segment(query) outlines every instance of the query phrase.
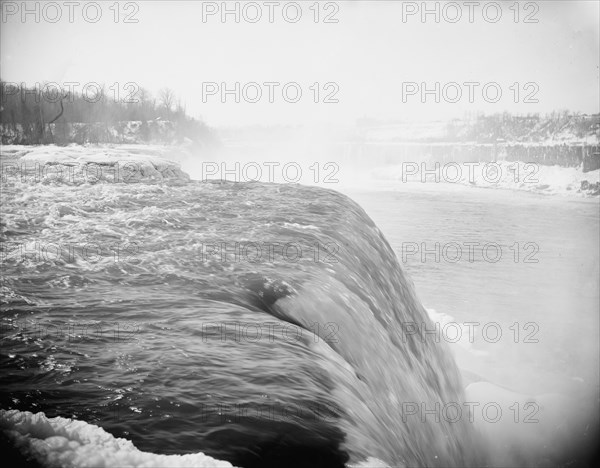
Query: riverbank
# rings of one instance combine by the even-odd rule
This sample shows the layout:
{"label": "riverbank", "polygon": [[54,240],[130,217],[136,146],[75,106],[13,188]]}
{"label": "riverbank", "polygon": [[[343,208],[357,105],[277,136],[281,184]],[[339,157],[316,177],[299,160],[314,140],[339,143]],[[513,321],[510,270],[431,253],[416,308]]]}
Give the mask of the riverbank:
{"label": "riverbank", "polygon": [[[382,184],[402,186],[418,189],[424,185],[441,184],[493,189],[515,190],[541,194],[574,197],[596,197],[600,195],[600,170],[586,171],[582,165],[575,167],[548,166],[533,162],[458,158],[444,157],[442,162],[422,155],[428,146],[417,145],[403,146],[404,154],[383,155],[378,147],[363,147],[364,155],[356,158],[342,157],[345,150],[339,146],[330,152],[333,161],[322,154],[315,155],[315,160],[301,160],[298,154],[292,154],[289,159],[274,164],[262,147],[225,147],[219,152],[200,152],[190,144],[170,145],[132,144],[72,145],[67,146],[45,145],[0,145],[2,181],[6,182],[16,178],[22,181],[75,184],[104,182],[109,183],[130,183],[147,182],[186,183],[191,180],[229,180],[239,182],[253,181],[321,185],[335,190],[348,187],[375,189]],[[271,151],[278,151],[279,147],[267,145]]]}

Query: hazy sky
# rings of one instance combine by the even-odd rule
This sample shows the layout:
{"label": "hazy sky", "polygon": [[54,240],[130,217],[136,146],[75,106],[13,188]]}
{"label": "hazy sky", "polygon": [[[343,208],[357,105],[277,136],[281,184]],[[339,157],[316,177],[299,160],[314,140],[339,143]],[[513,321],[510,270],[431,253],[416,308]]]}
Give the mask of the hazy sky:
{"label": "hazy sky", "polygon": [[[363,1],[345,2],[226,2],[229,10],[239,9],[239,24],[233,13],[221,18],[222,2],[162,1],[121,2],[116,9],[113,2],[99,2],[100,9],[88,2],[53,2],[27,3],[33,13],[22,16],[21,2],[2,2],[1,34],[1,79],[16,82],[81,82],[104,82],[108,88],[119,82],[121,99],[126,97],[125,82],[133,82],[154,91],[168,85],[187,105],[188,112],[215,125],[327,122],[350,123],[361,117],[410,120],[434,120],[479,111],[544,112],[560,108],[590,113],[600,111],[599,78],[599,2],[592,1],[513,2],[454,2],[428,2],[427,8],[439,10],[439,23],[433,13],[421,18],[422,2]],[[240,103],[235,103],[235,92],[221,97],[222,82],[233,91],[238,81]],[[432,91],[439,82],[439,92],[421,96],[422,82]],[[256,99],[258,89],[263,95],[258,103],[245,102],[243,90],[247,100]],[[124,23],[127,14],[138,23]],[[503,93],[498,102],[494,102],[498,88]],[[292,103],[298,90],[302,92],[298,102]],[[323,103],[327,96],[340,102]],[[337,23],[323,22],[327,16]],[[268,102],[272,90],[274,103]],[[68,17],[72,7],[73,23]],[[469,103],[471,89],[474,102]],[[93,22],[99,11],[102,16]],[[499,11],[502,16],[493,22]]]}

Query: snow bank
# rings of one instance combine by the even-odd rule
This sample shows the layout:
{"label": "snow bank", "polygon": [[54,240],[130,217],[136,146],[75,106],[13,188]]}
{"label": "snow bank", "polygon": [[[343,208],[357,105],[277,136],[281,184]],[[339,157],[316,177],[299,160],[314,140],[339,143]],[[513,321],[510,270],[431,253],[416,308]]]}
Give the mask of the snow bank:
{"label": "snow bank", "polygon": [[483,162],[470,167],[466,164],[452,163],[441,164],[429,163],[419,166],[403,164],[376,168],[370,172],[372,179],[414,184],[433,183],[452,184],[490,188],[497,188],[559,195],[596,196],[600,194],[600,170],[593,171],[584,173],[581,168],[569,168],[557,166],[547,166],[518,162],[499,161],[492,163]]}
{"label": "snow bank", "polygon": [[161,455],[140,451],[129,440],[116,438],[99,427],[85,422],[62,417],[48,418],[42,413],[23,412],[16,410],[0,410],[0,428],[11,441],[27,459],[36,461],[45,467],[101,467],[113,468],[118,466],[139,467],[149,468],[154,467],[212,467],[233,467],[229,462],[217,460],[201,453],[182,455]]}

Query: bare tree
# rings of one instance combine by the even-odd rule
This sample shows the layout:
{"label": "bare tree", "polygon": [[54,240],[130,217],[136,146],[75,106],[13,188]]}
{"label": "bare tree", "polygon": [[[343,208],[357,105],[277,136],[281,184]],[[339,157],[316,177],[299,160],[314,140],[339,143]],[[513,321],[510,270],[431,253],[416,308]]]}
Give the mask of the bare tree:
{"label": "bare tree", "polygon": [[169,88],[165,87],[159,91],[159,101],[164,108],[169,112],[170,112],[175,101],[175,95],[174,91]]}

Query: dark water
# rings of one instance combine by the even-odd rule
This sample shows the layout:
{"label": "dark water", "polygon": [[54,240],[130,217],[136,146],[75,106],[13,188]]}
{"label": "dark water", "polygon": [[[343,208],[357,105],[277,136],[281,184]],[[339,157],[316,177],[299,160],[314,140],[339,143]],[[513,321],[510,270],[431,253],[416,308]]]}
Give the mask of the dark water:
{"label": "dark water", "polygon": [[[180,186],[138,184],[56,185],[14,183],[2,188],[2,241],[4,245],[2,288],[1,407],[84,419],[130,440],[141,450],[165,454],[201,452],[243,466],[339,466],[373,457],[395,466],[462,466],[475,462],[477,444],[467,417],[454,422],[402,417],[403,402],[417,402],[432,408],[437,403],[464,401],[458,370],[447,348],[429,335],[403,333],[405,322],[430,323],[395,255],[377,227],[357,204],[339,193],[314,187],[253,183],[191,183]],[[235,242],[245,246],[236,258]]]}

